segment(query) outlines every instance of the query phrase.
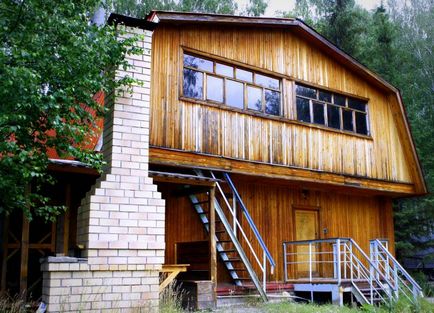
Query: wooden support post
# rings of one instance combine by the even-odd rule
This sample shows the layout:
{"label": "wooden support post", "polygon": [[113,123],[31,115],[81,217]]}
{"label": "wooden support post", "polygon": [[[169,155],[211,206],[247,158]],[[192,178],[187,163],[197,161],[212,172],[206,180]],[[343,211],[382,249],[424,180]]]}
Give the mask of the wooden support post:
{"label": "wooden support post", "polygon": [[[63,242],[63,253],[66,257],[68,255],[69,247],[69,241],[70,225],[70,221],[71,201],[71,185],[69,182],[67,185],[66,183],[66,188],[65,193],[66,191],[65,199],[66,207],[67,207],[66,211],[64,215],[64,223]],[[55,238],[54,233],[52,233],[52,238]]]}
{"label": "wooden support post", "polygon": [[9,224],[9,217],[5,217],[4,219],[3,230],[3,235],[2,233],[3,239],[2,241],[3,245],[2,268],[1,277],[1,294],[4,294],[6,291],[7,277],[7,271],[8,251],[8,234],[9,228],[8,230]]}
{"label": "wooden support post", "polygon": [[28,267],[29,245],[29,220],[23,215],[22,233],[21,244],[21,256],[20,279],[20,292],[23,297],[26,297],[27,285]]}
{"label": "wooden support post", "polygon": [[215,231],[216,231],[215,227],[216,215],[214,201],[215,203],[215,186],[210,189],[209,198],[209,211],[210,229],[209,233],[210,237],[210,274],[210,278],[213,284],[213,291],[214,295],[216,294],[217,274],[217,253],[216,240]]}

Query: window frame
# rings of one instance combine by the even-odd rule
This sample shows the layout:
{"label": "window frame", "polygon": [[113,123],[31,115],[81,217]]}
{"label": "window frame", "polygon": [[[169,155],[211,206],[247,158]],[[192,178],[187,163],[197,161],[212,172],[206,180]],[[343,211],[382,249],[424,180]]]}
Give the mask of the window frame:
{"label": "window frame", "polygon": [[[182,100],[204,103],[226,109],[235,110],[255,115],[273,118],[284,118],[284,78],[278,75],[274,75],[267,72],[234,63],[193,51],[185,49],[181,49],[180,58],[180,87],[179,93]],[[202,73],[203,77],[202,92],[202,97],[198,98],[190,97],[184,94],[184,69],[196,71]],[[243,88],[243,106],[242,108],[227,104],[227,80],[242,84]],[[223,98],[221,102],[208,99],[207,85],[208,81],[207,76],[215,77],[223,80]],[[184,59],[185,55],[196,57],[212,62],[213,72],[184,65]],[[279,93],[279,105],[278,114],[267,113],[266,91],[275,92]],[[248,98],[248,87],[256,88],[261,90],[261,110],[254,109],[249,107]],[[277,89],[263,84],[258,84],[256,81],[258,75],[266,76],[277,81],[279,85]],[[221,64],[227,66],[232,67],[232,77],[222,74],[217,73],[217,64]],[[237,78],[237,69],[252,73],[252,80],[251,82]]]}
{"label": "window frame", "polygon": [[[312,85],[308,83],[294,80],[293,88],[294,120],[298,123],[332,131],[343,133],[355,136],[359,136],[367,138],[371,138],[371,126],[369,116],[369,99],[364,98],[346,93],[341,92],[318,86]],[[310,122],[302,121],[298,119],[297,98],[305,99],[309,101],[309,106]],[[339,109],[339,128],[329,126],[329,121],[328,110],[329,106],[334,107]],[[324,108],[324,124],[314,123],[314,112],[313,108],[314,102],[322,104]],[[357,132],[357,128],[356,113],[361,113],[365,115],[366,127],[366,134],[360,133]],[[297,94],[297,86],[307,87],[307,88],[316,90],[316,97],[315,99],[305,96]],[[344,129],[344,111],[351,111],[352,117],[353,130],[348,130]],[[353,99],[365,102],[365,111],[349,107],[349,99]],[[320,91],[331,94],[331,102],[324,101],[319,99],[319,93]],[[339,105],[334,103],[335,95],[346,98],[344,106]]]}

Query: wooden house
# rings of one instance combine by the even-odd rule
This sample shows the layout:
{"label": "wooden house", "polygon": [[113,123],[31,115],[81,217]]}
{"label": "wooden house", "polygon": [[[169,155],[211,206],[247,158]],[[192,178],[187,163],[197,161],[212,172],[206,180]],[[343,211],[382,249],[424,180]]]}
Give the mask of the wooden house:
{"label": "wooden house", "polygon": [[[62,239],[53,236],[51,254],[63,253],[72,257],[48,258],[42,266],[44,299],[54,313],[62,300],[73,311],[79,301],[95,311],[121,303],[125,309],[144,301],[155,304],[158,297],[158,271],[166,271],[193,286],[210,286],[210,293],[204,297],[206,303],[252,290],[265,299],[272,292],[287,290],[301,293],[328,292],[336,303],[343,303],[342,292],[349,292],[359,303],[375,303],[396,297],[401,279],[411,282],[409,294],[415,295],[420,292],[417,285],[394,259],[394,232],[392,203],[394,199],[422,195],[427,192],[399,90],[340,50],[300,20],[295,19],[239,17],[219,15],[167,12],[153,12],[144,20],[115,15],[111,15],[110,21],[142,35],[143,56],[130,56],[132,67],[128,72],[118,71],[119,76],[128,74],[144,82],[129,94],[105,96],[112,113],[105,120],[103,153],[108,163],[106,171],[79,203],[70,206],[69,218],[60,223]],[[90,170],[57,161],[52,170],[67,172],[92,180]],[[96,295],[95,306],[82,298],[87,295]],[[77,246],[82,249],[80,259],[70,251]]]}

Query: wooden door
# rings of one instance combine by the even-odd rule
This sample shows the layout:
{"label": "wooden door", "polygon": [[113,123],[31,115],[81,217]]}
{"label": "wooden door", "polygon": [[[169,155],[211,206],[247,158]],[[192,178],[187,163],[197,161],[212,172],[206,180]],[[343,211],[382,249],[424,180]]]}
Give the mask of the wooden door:
{"label": "wooden door", "polygon": [[[295,227],[295,241],[313,240],[319,238],[319,212],[315,209],[295,209],[294,213]],[[319,265],[316,263],[319,258],[315,253],[318,249],[317,245],[311,245],[312,263],[310,266],[309,262],[309,244],[297,245],[296,251],[297,269],[297,278],[305,278],[309,277],[309,270],[311,265],[313,276],[318,276],[318,271]]]}

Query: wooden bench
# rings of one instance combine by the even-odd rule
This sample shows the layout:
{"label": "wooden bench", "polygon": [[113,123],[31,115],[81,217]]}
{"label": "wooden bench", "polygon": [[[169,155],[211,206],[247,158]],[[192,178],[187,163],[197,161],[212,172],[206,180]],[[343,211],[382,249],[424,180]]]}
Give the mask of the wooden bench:
{"label": "wooden bench", "polygon": [[167,277],[164,280],[160,285],[159,287],[159,291],[160,293],[176,278],[178,274],[182,272],[186,272],[189,265],[190,264],[164,264],[160,272],[163,273],[168,273]]}

